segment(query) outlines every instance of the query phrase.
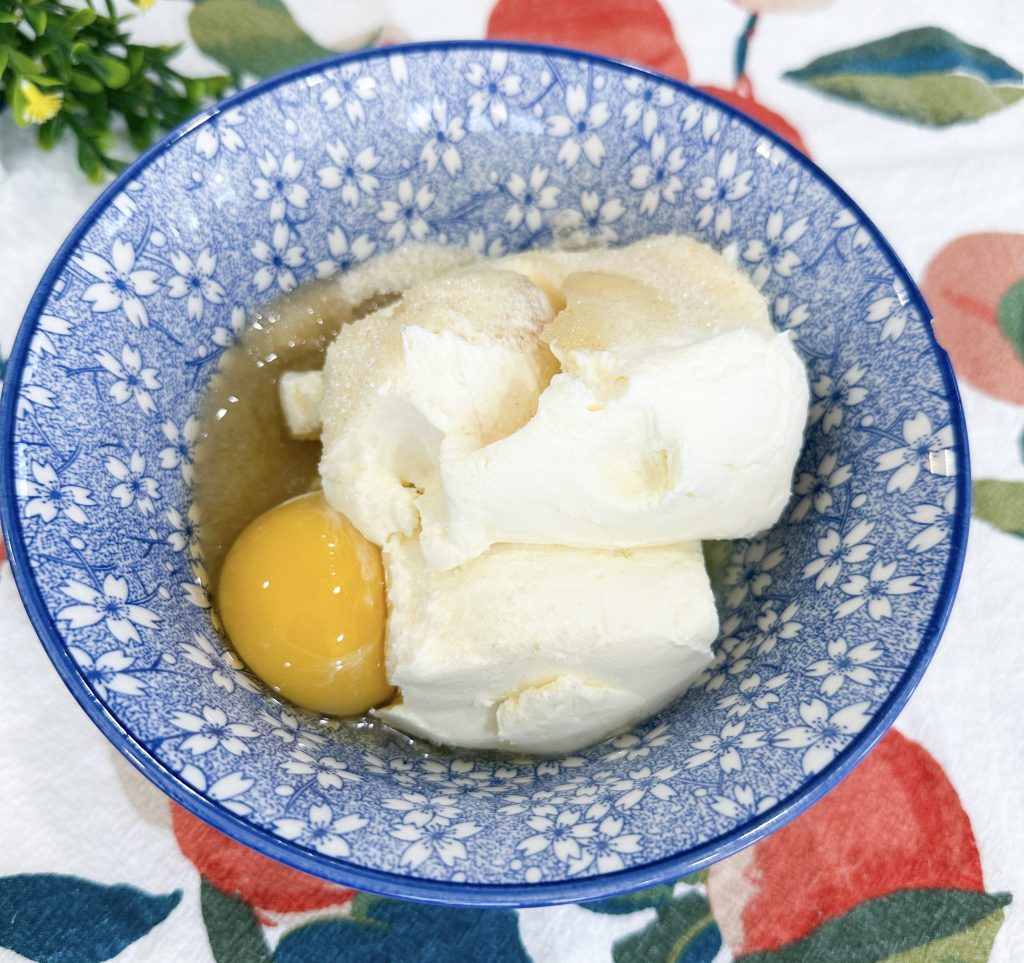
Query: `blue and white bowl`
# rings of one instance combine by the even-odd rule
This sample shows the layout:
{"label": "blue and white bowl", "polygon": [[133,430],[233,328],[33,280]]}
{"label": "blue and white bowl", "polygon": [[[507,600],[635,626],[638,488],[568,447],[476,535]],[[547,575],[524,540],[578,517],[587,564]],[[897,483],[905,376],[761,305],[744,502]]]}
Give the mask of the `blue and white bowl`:
{"label": "blue and white bowl", "polygon": [[[302,870],[371,891],[426,901],[505,906],[598,898],[678,877],[741,848],[782,824],[836,784],[886,730],[918,681],[939,639],[958,581],[969,520],[966,431],[950,366],[932,336],[927,307],[887,243],[853,203],[807,159],[740,114],[681,84],[598,57],[539,47],[459,42],[363,52],[266,82],[217,107],[148,152],[99,199],[61,248],[31,303],[13,353],[3,397],[2,517],[15,577],[42,642],[66,684],[106,736],[169,796],[226,834]],[[733,251],[769,300],[778,328],[791,331],[808,369],[813,399],[792,502],[771,532],[732,545],[717,660],[684,698],[634,730],[569,758],[533,760],[454,754],[419,755],[381,731],[332,728],[271,698],[226,650],[213,626],[189,512],[197,399],[248,309],[302,282],[414,240],[469,246],[488,255],[584,237],[614,244],[674,230]]]}

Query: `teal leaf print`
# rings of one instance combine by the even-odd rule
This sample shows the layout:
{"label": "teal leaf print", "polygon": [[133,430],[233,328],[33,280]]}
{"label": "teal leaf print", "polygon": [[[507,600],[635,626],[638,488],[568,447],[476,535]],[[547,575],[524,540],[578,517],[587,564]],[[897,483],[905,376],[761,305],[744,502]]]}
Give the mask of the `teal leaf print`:
{"label": "teal leaf print", "polygon": [[129,885],[102,885],[79,877],[50,874],[23,874],[0,878],[0,945],[39,963],[98,963],[115,956],[165,919],[181,900],[180,890],[166,895],[151,895]]}
{"label": "teal leaf print", "polygon": [[217,963],[270,963],[272,956],[264,938],[262,927],[251,907],[238,897],[224,893],[203,877],[201,884],[201,910],[212,954]]}
{"label": "teal leaf print", "polygon": [[1014,104],[1024,96],[1021,71],[985,49],[968,44],[946,30],[935,27],[922,27],[818,58],[802,69],[787,72],[784,77],[830,95],[897,117],[932,127],[974,120]]}
{"label": "teal leaf print", "polygon": [[1012,900],[1008,893],[990,894],[968,890],[939,890],[916,889],[900,891],[863,902],[842,916],[827,921],[802,939],[777,950],[743,955],[737,958],[737,963],[863,963],[986,963],[1003,917],[1003,907]]}
{"label": "teal leaf print", "polygon": [[353,900],[351,916],[316,920],[287,932],[279,943],[274,958],[275,963],[393,963],[481,963],[531,963],[520,941],[517,914],[509,910],[449,908],[389,900],[360,894]]}
{"label": "teal leaf print", "polygon": [[645,929],[616,941],[613,950],[614,963],[710,963],[719,952],[722,942],[720,932],[712,914],[707,898],[702,892],[689,891],[664,903],[657,908],[657,916]]}
{"label": "teal leaf print", "polygon": [[1012,343],[1019,358],[1024,362],[1024,277],[1008,289],[1000,299],[997,309],[997,319],[1000,330],[1007,339]]}

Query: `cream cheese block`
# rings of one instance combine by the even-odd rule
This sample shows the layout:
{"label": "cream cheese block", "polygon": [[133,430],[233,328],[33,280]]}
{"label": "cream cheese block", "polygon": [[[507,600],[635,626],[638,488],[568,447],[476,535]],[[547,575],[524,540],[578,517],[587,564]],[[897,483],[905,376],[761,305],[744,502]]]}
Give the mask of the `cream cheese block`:
{"label": "cream cheese block", "polygon": [[402,694],[376,715],[406,732],[442,744],[537,753],[569,752],[593,743],[654,712],[684,691],[709,661],[718,626],[712,594],[698,543],[626,551],[569,549],[549,546],[499,545],[460,568],[443,572],[426,564],[416,540],[396,535],[385,544],[383,552],[389,609],[386,644],[388,678]]}
{"label": "cream cheese block", "polygon": [[415,285],[399,301],[343,327],[326,354],[321,409],[323,451],[320,470],[326,499],[372,541],[381,544],[394,533],[411,536],[419,529],[421,512],[444,511],[438,471],[442,441],[451,439],[467,449],[479,448],[510,433],[533,418],[539,396],[557,368],[557,362],[538,334],[553,315],[549,300],[521,274],[472,267]]}

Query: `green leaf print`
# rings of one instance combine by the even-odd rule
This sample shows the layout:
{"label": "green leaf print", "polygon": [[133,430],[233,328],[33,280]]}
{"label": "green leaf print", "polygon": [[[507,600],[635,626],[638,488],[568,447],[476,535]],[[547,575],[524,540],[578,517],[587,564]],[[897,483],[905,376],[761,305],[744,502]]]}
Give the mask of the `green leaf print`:
{"label": "green leaf print", "polygon": [[206,0],[194,6],[189,15],[190,30],[197,45],[204,53],[236,72],[267,76],[299,64],[323,58],[332,53],[314,42],[298,25],[280,0]]}
{"label": "green leaf print", "polygon": [[618,940],[613,947],[614,963],[711,963],[721,947],[721,936],[706,897],[702,892],[690,891],[672,899],[658,907],[656,919],[641,931]]}
{"label": "green leaf print", "polygon": [[1003,916],[1002,908],[1012,900],[1007,893],[990,894],[969,890],[914,889],[901,891],[863,902],[842,916],[827,921],[802,939],[776,950],[743,955],[735,963],[908,963],[985,963]]}
{"label": "green leaf print", "polygon": [[251,907],[238,897],[224,893],[203,877],[201,884],[201,910],[212,954],[217,963],[269,963],[271,955],[264,938],[262,928]]}
{"label": "green leaf print", "polygon": [[997,306],[997,317],[1000,330],[1003,334],[1013,345],[1019,358],[1024,362],[1024,277],[1004,293]]}
{"label": "green leaf print", "polygon": [[1012,105],[1024,97],[1021,71],[985,49],[968,44],[942,28],[922,27],[821,57],[802,69],[786,72],[785,77],[830,95],[856,103],[892,116],[931,126],[941,126],[974,120]]}
{"label": "green leaf print", "polygon": [[1007,481],[992,479],[975,479],[973,483],[973,511],[975,516],[1006,532],[1024,538],[1024,482]]}

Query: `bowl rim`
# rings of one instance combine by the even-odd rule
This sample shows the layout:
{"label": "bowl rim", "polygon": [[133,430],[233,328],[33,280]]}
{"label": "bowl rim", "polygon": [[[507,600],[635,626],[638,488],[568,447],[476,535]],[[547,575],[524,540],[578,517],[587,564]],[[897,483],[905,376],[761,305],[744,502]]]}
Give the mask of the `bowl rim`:
{"label": "bowl rim", "polygon": [[[964,562],[970,517],[971,485],[967,430],[958,387],[948,355],[938,343],[931,325],[932,314],[908,271],[880,231],[855,201],[809,158],[751,116],[695,86],[615,58],[553,45],[497,40],[442,40],[373,48],[332,56],[279,73],[212,105],[166,135],[125,168],[88,208],[51,260],[30,301],[12,348],[0,403],[0,515],[11,571],[31,622],[56,671],[90,719],[131,764],[176,803],[232,839],[297,870],[373,894],[447,906],[510,908],[572,903],[609,897],[672,881],[702,869],[750,845],[789,822],[837,785],[885,734],[917,686],[938,645],[953,605]],[[118,720],[89,687],[47,609],[35,578],[17,507],[13,461],[17,399],[31,340],[54,284],[87,231],[130,181],[189,133],[224,112],[292,82],[349,63],[401,54],[444,53],[455,50],[503,51],[565,57],[644,77],[667,85],[734,118],[785,150],[792,159],[854,213],[905,284],[909,299],[922,318],[943,383],[945,400],[950,406],[956,464],[957,504],[946,567],[936,604],[906,671],[867,725],[828,766],[770,809],[707,842],[642,865],[584,878],[517,884],[466,883],[413,877],[367,867],[299,848],[207,799],[153,756]]]}

